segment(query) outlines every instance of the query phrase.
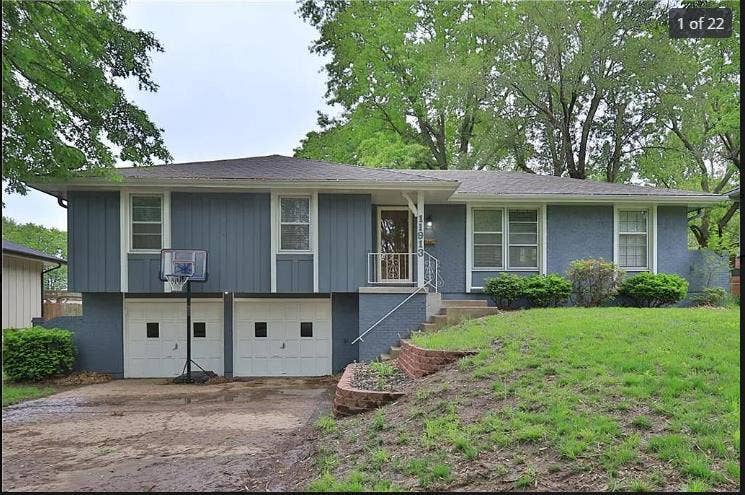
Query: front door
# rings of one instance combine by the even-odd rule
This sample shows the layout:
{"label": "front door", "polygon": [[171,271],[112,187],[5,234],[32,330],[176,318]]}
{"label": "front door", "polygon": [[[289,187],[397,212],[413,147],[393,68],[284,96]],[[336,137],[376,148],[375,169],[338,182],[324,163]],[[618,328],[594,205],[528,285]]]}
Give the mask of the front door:
{"label": "front door", "polygon": [[401,282],[407,283],[412,281],[412,256],[411,252],[412,226],[411,214],[407,207],[379,207],[378,212],[378,277],[380,282],[387,283]]}

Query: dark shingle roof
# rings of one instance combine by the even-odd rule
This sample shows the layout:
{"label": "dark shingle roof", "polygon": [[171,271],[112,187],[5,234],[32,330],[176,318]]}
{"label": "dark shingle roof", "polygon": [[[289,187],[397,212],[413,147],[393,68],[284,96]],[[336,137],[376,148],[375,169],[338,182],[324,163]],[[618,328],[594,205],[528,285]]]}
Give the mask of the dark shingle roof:
{"label": "dark shingle roof", "polygon": [[22,256],[38,259],[45,261],[56,262],[66,264],[66,260],[48,254],[21,244],[16,243],[6,240],[2,240],[2,249],[3,253],[16,254]]}
{"label": "dark shingle roof", "polygon": [[460,182],[455,194],[508,196],[519,195],[577,195],[581,196],[606,195],[654,196],[714,196],[710,194],[695,191],[649,187],[637,185],[621,184],[526,173],[505,171],[443,170],[421,170],[414,173],[434,178],[454,179]]}
{"label": "dark shingle roof", "polygon": [[117,172],[126,178],[181,179],[224,179],[310,181],[362,181],[401,182],[442,181],[445,185],[448,179],[443,179],[405,173],[394,170],[345,165],[313,160],[275,155],[252,157],[222,160],[173,164],[145,167],[118,168]]}

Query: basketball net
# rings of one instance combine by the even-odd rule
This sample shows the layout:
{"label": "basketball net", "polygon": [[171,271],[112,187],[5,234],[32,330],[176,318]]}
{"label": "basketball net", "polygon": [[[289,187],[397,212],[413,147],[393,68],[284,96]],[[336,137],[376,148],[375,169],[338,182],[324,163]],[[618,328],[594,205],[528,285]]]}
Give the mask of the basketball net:
{"label": "basketball net", "polygon": [[189,276],[183,276],[167,274],[166,276],[167,282],[172,292],[178,292],[182,291],[184,287],[190,278]]}

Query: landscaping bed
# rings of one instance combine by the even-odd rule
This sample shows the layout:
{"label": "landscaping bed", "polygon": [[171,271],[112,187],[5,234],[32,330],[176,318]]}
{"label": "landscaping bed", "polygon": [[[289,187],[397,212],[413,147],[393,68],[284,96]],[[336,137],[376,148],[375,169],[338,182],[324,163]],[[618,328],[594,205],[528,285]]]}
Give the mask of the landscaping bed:
{"label": "landscaping bed", "polygon": [[298,485],[314,490],[415,490],[502,491],[506,490],[583,491],[633,490],[638,491],[739,491],[740,429],[739,308],[717,309],[556,308],[512,312],[476,320],[438,332],[415,335],[412,343],[423,348],[453,350],[479,349],[480,353],[465,358],[409,386],[407,395],[381,408],[349,418],[325,420],[317,429],[313,442],[315,455],[300,464]]}
{"label": "landscaping bed", "polygon": [[354,387],[360,389],[384,392],[397,391],[401,391],[412,380],[406,374],[392,363],[385,363],[373,362],[371,363],[359,363],[354,367],[350,383]]}

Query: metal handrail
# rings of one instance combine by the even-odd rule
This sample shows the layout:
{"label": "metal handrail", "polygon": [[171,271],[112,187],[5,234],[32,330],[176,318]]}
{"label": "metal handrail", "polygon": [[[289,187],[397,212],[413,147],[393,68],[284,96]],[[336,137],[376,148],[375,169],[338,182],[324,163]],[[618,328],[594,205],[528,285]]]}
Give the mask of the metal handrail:
{"label": "metal handrail", "polygon": [[[410,294],[387,313],[379,319],[364,332],[353,341],[350,345],[356,344],[359,341],[364,342],[363,338],[383,321],[417,294],[422,291],[427,289],[427,287],[431,287],[436,292],[438,293],[444,282],[439,271],[439,259],[424,251],[425,258],[424,279],[424,286],[414,288]],[[390,254],[395,254],[416,255],[416,253],[369,253],[369,255]],[[368,263],[368,279],[369,283],[376,283],[370,281],[370,266]]]}
{"label": "metal handrail", "polygon": [[378,320],[364,332],[358,337],[353,341],[352,341],[350,345],[353,345],[359,341],[364,342],[363,337],[366,335],[400,307],[407,302],[419,292],[425,289],[425,287],[416,287],[409,295],[391,310]]}

